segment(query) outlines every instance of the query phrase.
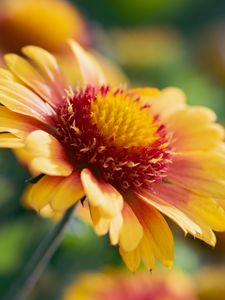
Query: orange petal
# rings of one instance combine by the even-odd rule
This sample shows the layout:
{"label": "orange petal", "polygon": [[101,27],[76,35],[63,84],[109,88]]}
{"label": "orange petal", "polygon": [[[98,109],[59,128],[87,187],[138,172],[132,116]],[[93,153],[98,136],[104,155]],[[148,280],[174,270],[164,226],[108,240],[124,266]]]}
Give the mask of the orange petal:
{"label": "orange petal", "polygon": [[215,113],[209,109],[204,107],[190,107],[174,113],[168,118],[166,125],[168,132],[173,132],[172,147],[174,149],[178,152],[196,151],[203,150],[203,151],[212,149],[218,147],[224,138],[224,131],[223,127],[217,124],[213,123],[216,119]]}
{"label": "orange petal", "polygon": [[24,146],[24,141],[14,135],[10,133],[1,133],[0,136],[0,147],[5,148],[19,148]]}
{"label": "orange petal", "polygon": [[128,200],[130,205],[134,211],[138,218],[144,230],[145,234],[149,240],[151,240],[152,245],[155,255],[161,262],[163,264],[170,267],[173,263],[173,253],[174,249],[173,236],[171,231],[167,223],[163,217],[156,209],[146,202],[141,200],[136,197],[131,195]]}
{"label": "orange petal", "polygon": [[55,192],[63,177],[55,176],[48,176],[46,175],[35,184],[29,186],[24,200],[25,202],[26,203],[36,210],[39,211],[48,204],[50,204],[50,203]]}
{"label": "orange petal", "polygon": [[79,175],[78,173],[72,173],[70,177],[52,176],[45,176],[41,179],[35,184],[30,187],[26,196],[27,200],[26,201],[30,206],[39,211],[44,207],[49,204],[53,210],[63,211],[82,198],[84,194],[81,184],[78,179]]}
{"label": "orange petal", "polygon": [[53,116],[54,112],[47,103],[45,103],[35,94],[30,90],[24,86],[18,83],[11,81],[0,79],[0,98],[1,98],[0,102],[4,105],[9,109],[15,112],[25,115],[33,117],[41,121],[46,123],[51,124],[51,120],[50,120],[49,116]]}
{"label": "orange petal", "polygon": [[210,226],[213,230],[220,231],[225,231],[225,212],[223,208],[213,199],[206,197],[202,197],[192,192],[182,188],[173,184],[168,184],[156,184],[154,187],[154,196],[150,198],[154,200],[154,197],[159,197],[165,200],[168,204],[177,208],[186,215],[193,221],[201,227],[203,236],[203,228],[207,229],[205,235],[211,237],[213,242],[210,242],[210,238],[208,240],[206,237],[202,236],[197,233],[196,236],[198,236],[202,239],[207,239],[208,243],[212,244],[215,242],[215,238],[211,231]]}
{"label": "orange petal", "polygon": [[25,146],[26,150],[30,153],[33,158],[31,162],[31,167],[35,170],[45,174],[56,176],[58,175],[67,176],[71,174],[73,167],[68,160],[66,153],[62,145],[58,141],[58,140],[51,135],[44,131],[40,130],[36,130],[29,134],[25,141]]}
{"label": "orange petal", "polygon": [[148,230],[145,230],[141,241],[139,246],[139,250],[141,254],[141,257],[143,261],[146,268],[150,270],[154,268],[155,264],[155,259],[154,246],[152,240],[152,238]]}
{"label": "orange petal", "polygon": [[[179,225],[186,233],[189,232],[194,236],[199,238],[211,245],[215,245],[215,236],[212,231],[208,223],[206,223],[208,216],[206,217],[205,213],[200,213],[200,206],[199,209],[199,214],[197,214],[197,211],[189,206],[191,203],[196,201],[196,206],[199,200],[197,195],[190,194],[186,191],[175,186],[171,184],[159,184],[154,186],[154,192],[142,191],[139,195],[142,199],[146,201],[150,204],[158,209],[169,217]],[[219,210],[219,212],[214,208],[209,213],[216,212],[216,218],[219,218],[219,222],[223,222],[220,225],[216,224],[216,220],[212,218],[210,221],[214,226],[220,226],[220,228],[224,227],[224,213]],[[193,197],[190,200],[189,197]]]}
{"label": "orange petal", "polygon": [[69,40],[68,42],[72,52],[74,55],[79,65],[81,73],[82,73],[83,79],[85,85],[91,85],[96,86],[101,85],[105,83],[105,78],[103,73],[99,65],[95,59],[91,54],[87,52],[77,43],[73,40]]}
{"label": "orange petal", "polygon": [[9,132],[13,134],[22,139],[26,137],[28,133],[37,129],[42,128],[44,127],[43,123],[41,123],[37,120],[33,118],[27,116],[23,116],[12,111],[3,106],[0,106],[0,132]]}
{"label": "orange petal", "polygon": [[220,153],[212,152],[189,152],[191,153],[178,154],[174,155],[173,159],[173,163],[169,171],[168,178],[169,181],[186,189],[194,192],[200,195],[207,197],[211,197],[221,199],[225,199],[225,155]]}
{"label": "orange petal", "polygon": [[123,212],[122,210],[123,219],[123,223],[119,236],[119,244],[122,249],[126,252],[129,252],[135,249],[138,245],[143,235],[143,230],[141,225],[133,211],[128,204],[124,203]]}
{"label": "orange petal", "polygon": [[98,179],[92,174],[90,170],[86,169],[83,169],[81,173],[81,180],[83,184],[87,196],[91,206],[93,206],[98,207],[101,212],[102,216],[107,218],[116,216],[117,214],[121,212],[123,205],[123,198],[121,194],[111,185],[110,184]]}
{"label": "orange petal", "polygon": [[140,254],[139,249],[135,249],[135,250],[130,252],[126,252],[121,248],[119,248],[120,255],[121,255],[126,265],[131,272],[135,272],[138,268],[140,264],[141,260],[141,258]]}
{"label": "orange petal", "polygon": [[64,210],[66,209],[76,202],[82,198],[85,194],[80,178],[80,172],[73,172],[69,177],[63,178],[59,185],[58,185],[56,190],[51,201],[51,207],[55,210]]}
{"label": "orange petal", "polygon": [[201,234],[202,232],[201,228],[189,217],[176,207],[177,206],[168,205],[167,199],[169,199],[169,197],[163,197],[166,196],[166,192],[167,190],[162,187],[162,191],[163,195],[160,195],[160,196],[156,194],[146,190],[142,190],[141,192],[136,193],[140,198],[150,204],[164,214],[170,218],[175,222],[184,230],[185,234],[190,233],[194,236],[198,233]]}
{"label": "orange petal", "polygon": [[8,54],[4,56],[6,63],[11,72],[25,84],[30,88],[35,91],[38,95],[50,104],[54,104],[54,92],[52,96],[52,91],[51,89],[47,84],[43,77],[28,61],[21,57],[15,54]]}

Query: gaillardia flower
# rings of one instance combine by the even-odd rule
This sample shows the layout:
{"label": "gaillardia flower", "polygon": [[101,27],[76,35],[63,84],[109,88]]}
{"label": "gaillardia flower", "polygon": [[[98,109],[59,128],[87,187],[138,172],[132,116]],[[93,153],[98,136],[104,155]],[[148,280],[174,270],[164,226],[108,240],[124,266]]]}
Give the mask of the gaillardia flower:
{"label": "gaillardia flower", "polygon": [[25,149],[29,154],[30,167],[40,175],[37,183],[30,186],[26,197],[30,206],[42,214],[49,209],[57,213],[63,212],[73,204],[86,196],[86,200],[82,202],[84,209],[89,210],[93,226],[97,234],[102,235],[108,232],[112,245],[118,244],[120,253],[130,270],[135,270],[142,260],[148,269],[152,269],[156,258],[169,267],[173,263],[173,236],[161,212],[176,222],[184,231],[212,245],[217,241],[212,230],[221,231],[225,230],[224,200],[225,196],[225,148],[223,143],[224,133],[222,127],[214,123],[215,115],[211,110],[201,107],[188,107],[185,103],[185,95],[179,89],[171,88],[160,90],[153,88],[144,88],[128,89],[122,87],[112,88],[109,82],[105,82],[103,73],[94,57],[81,48],[76,42],[69,41],[70,49],[77,61],[83,78],[83,83],[73,87],[64,78],[55,58],[43,49],[33,46],[23,48],[24,58],[14,54],[5,55],[5,60],[9,70],[0,69],[0,131],[0,146],[4,147]]}
{"label": "gaillardia flower", "polygon": [[111,270],[111,272],[87,273],[78,276],[74,282],[67,288],[61,300],[76,300],[74,299],[83,300],[125,300],[123,299],[130,300],[197,300],[196,294],[192,283],[184,273],[178,271],[168,272],[154,272],[151,277],[147,272],[140,272],[134,276],[118,270]]}

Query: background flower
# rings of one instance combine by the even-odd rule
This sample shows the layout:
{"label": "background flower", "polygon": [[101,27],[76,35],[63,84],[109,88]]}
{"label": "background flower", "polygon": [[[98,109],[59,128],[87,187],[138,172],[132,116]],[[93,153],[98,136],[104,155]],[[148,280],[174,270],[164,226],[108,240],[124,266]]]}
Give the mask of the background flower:
{"label": "background flower", "polygon": [[155,272],[151,274],[144,272],[133,275],[115,269],[108,272],[91,273],[81,274],[65,291],[62,300],[72,300],[76,299],[91,300],[111,300],[116,299],[121,300],[125,299],[130,300],[143,300],[147,299],[152,300],[162,300],[166,299],[171,300],[197,300],[192,282],[184,273],[176,271],[165,272],[161,271]]}
{"label": "background flower", "polygon": [[6,1],[2,1],[0,5],[1,10],[0,27],[0,49],[5,52],[19,52],[22,47],[29,44],[43,47],[53,52],[58,52],[63,50],[65,40],[72,37],[82,43],[87,43],[88,39],[88,34],[85,22],[79,11],[67,1],[61,0],[8,0]]}

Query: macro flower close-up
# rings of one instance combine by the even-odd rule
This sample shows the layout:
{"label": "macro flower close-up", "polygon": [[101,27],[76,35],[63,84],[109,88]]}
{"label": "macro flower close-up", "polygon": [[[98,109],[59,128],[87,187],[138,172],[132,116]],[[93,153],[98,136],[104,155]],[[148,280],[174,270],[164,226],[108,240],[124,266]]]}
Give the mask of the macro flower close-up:
{"label": "macro flower close-up", "polygon": [[84,215],[84,211],[90,213],[90,221],[96,233],[102,235],[109,233],[111,245],[118,245],[119,251],[128,268],[134,272],[142,260],[147,269],[153,269],[156,260],[169,267],[173,265],[173,236],[164,216],[171,219],[182,228],[185,234],[189,233],[214,247],[216,240],[213,231],[225,231],[224,199],[225,195],[225,161],[224,132],[223,127],[215,123],[216,119],[214,112],[207,108],[187,105],[185,95],[180,89],[169,87],[161,90],[151,87],[129,88],[122,81],[119,87],[112,86],[105,80],[104,73],[95,58],[74,41],[70,39],[68,46],[78,65],[83,80],[74,85],[66,80],[54,56],[45,50],[35,46],[27,46],[22,49],[23,56],[12,54],[5,55],[5,62],[8,69],[0,69],[0,146],[7,148],[21,148],[29,155],[28,164],[37,175],[29,185],[25,197],[25,202],[43,216],[48,212],[62,214],[70,207],[79,202],[77,209],[78,217]]}

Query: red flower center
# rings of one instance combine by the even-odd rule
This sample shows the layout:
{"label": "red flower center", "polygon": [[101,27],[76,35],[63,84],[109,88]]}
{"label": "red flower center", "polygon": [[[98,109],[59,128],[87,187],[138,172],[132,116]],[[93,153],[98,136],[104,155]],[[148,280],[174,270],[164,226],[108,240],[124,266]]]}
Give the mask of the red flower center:
{"label": "red flower center", "polygon": [[92,170],[94,173],[121,190],[126,190],[127,188],[138,189],[142,187],[150,188],[152,184],[166,176],[172,158],[165,126],[159,123],[159,117],[152,114],[150,106],[143,103],[132,95],[125,91],[119,89],[112,92],[108,86],[103,86],[100,88],[88,87],[68,93],[63,105],[58,108],[55,124],[57,137],[66,148],[69,156],[77,168],[81,168],[86,167]]}

